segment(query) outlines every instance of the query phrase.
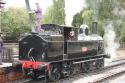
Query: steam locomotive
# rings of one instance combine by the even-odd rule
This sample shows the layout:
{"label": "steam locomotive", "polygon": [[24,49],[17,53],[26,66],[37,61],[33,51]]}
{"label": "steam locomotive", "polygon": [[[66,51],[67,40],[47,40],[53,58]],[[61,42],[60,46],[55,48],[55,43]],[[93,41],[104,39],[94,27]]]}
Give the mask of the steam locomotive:
{"label": "steam locomotive", "polygon": [[79,72],[88,72],[94,69],[98,69],[103,67],[104,65],[104,58],[108,57],[107,56],[104,52],[103,40],[102,37],[99,36],[95,34],[96,35],[89,35],[89,29],[87,25],[83,25],[79,28],[72,27],[60,25],[52,24],[44,24],[40,27],[42,27],[42,33],[34,33],[28,34],[22,37],[19,42],[19,59],[22,65],[22,67],[25,77],[30,77],[34,79],[37,78],[45,77],[50,80],[54,81],[58,80],[63,77],[67,77],[73,74],[75,74]]}

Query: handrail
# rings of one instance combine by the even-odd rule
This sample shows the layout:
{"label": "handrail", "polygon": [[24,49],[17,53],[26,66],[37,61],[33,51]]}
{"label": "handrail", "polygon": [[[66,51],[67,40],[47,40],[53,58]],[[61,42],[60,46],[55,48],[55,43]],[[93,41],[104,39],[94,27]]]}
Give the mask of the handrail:
{"label": "handrail", "polygon": [[35,61],[35,60],[31,54],[30,56],[30,54],[34,48],[30,48],[28,52],[28,57],[31,57],[32,61],[36,62]]}

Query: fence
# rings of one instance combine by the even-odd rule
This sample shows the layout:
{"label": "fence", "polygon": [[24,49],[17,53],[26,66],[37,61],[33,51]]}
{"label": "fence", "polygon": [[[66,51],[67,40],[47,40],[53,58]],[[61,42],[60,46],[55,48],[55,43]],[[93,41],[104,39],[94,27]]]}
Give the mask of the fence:
{"label": "fence", "polygon": [[13,60],[11,54],[12,56],[12,49],[8,48],[4,48],[2,59],[3,62],[12,62]]}
{"label": "fence", "polygon": [[125,42],[121,42],[120,45],[120,49],[125,49]]}
{"label": "fence", "polygon": [[12,55],[16,54],[14,52],[14,48],[18,48],[18,44],[16,43],[5,43],[4,45],[4,49],[2,58],[3,62],[13,62],[14,58],[13,59],[14,56]]}

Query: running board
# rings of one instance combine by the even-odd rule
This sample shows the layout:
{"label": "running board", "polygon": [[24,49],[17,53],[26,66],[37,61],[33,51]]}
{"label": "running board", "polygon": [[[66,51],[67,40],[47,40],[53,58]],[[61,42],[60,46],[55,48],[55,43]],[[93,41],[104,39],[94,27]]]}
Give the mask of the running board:
{"label": "running board", "polygon": [[77,64],[86,62],[98,60],[103,59],[105,58],[97,58],[95,59],[85,60],[83,61],[73,62],[73,64]]}

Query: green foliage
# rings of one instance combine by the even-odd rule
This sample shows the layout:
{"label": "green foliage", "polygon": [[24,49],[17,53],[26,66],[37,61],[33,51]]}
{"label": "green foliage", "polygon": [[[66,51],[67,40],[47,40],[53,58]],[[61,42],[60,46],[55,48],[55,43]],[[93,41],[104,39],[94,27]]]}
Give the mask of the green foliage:
{"label": "green foliage", "polygon": [[122,42],[125,42],[125,32],[122,37]]}
{"label": "green foliage", "polygon": [[104,33],[104,26],[103,28],[104,24],[103,21],[99,20],[98,19],[98,24],[97,31],[98,29],[98,34],[103,37]]}
{"label": "green foliage", "polygon": [[117,36],[117,38],[118,36],[121,41],[124,40],[125,32],[125,21],[123,22],[122,23],[116,30]]}
{"label": "green foliage", "polygon": [[81,13],[76,13],[78,14],[74,15],[72,25],[76,27],[80,27],[80,25],[85,24],[89,25],[90,26],[92,22],[92,12],[93,11],[89,10],[89,8],[85,9],[84,9],[79,12]]}
{"label": "green foliage", "polygon": [[83,24],[87,24],[90,28],[91,31],[92,21],[92,12],[90,8],[84,9],[84,12],[82,14]]}
{"label": "green foliage", "polygon": [[99,9],[98,7],[99,10],[98,15],[99,13],[98,17],[99,15],[99,19],[103,20],[108,19],[112,19],[110,20],[114,19],[114,16],[112,12],[116,5],[115,0],[101,0],[99,3]]}
{"label": "green foliage", "polygon": [[43,14],[42,23],[46,24],[44,23],[51,23],[58,24],[62,24],[60,25],[64,24],[65,15],[64,12],[64,0],[53,0],[53,5],[48,8],[45,14],[44,16]]}
{"label": "green foliage", "polygon": [[114,20],[116,19],[115,15],[112,13],[113,9],[114,9],[116,4],[115,1],[116,0],[100,0],[102,1],[98,1],[98,26],[97,31],[98,29],[98,34],[102,36],[104,35],[104,30],[105,26],[104,28],[105,22],[107,19]]}
{"label": "green foliage", "polygon": [[[22,8],[15,8],[11,7],[6,10],[6,11],[1,13],[1,18],[0,16],[1,21],[2,31],[11,33],[9,35],[11,39],[18,39],[20,34],[31,31],[30,30],[29,25],[28,13],[27,15],[26,9]],[[105,20],[108,19],[113,20],[115,22],[115,28],[117,35],[118,38],[124,41],[125,41],[125,20],[123,17],[121,23],[120,25],[116,24],[118,23],[114,20],[118,20],[120,18],[116,16],[112,13],[112,11],[116,6],[117,3],[114,1],[116,1],[120,2],[120,6],[124,8],[125,10],[125,0],[97,0],[99,1],[97,5],[98,19],[98,34],[103,35],[104,33],[104,28]],[[64,0],[53,0],[53,5],[48,8],[46,12],[43,16],[42,18],[42,22],[43,24],[47,23],[62,24],[60,25],[65,24],[64,19],[65,19],[64,6]],[[93,7],[92,5],[94,2],[94,0],[86,0],[87,2],[88,7],[85,9],[84,9],[78,13],[73,17],[73,20],[72,25],[76,27],[78,27],[82,24],[87,24],[90,28],[91,30],[91,27],[93,19],[93,10],[92,12]],[[34,15],[34,21],[36,20]]]}
{"label": "green foliage", "polygon": [[[120,7],[123,7],[125,10],[125,0],[119,0],[121,1],[115,0],[97,0],[96,9],[98,24],[97,31],[99,35],[103,36],[104,32],[104,29],[105,21],[108,19],[112,20],[114,23],[115,29],[117,36],[118,39],[123,40],[124,40],[124,39],[125,33],[124,35],[125,29],[125,18],[120,19],[119,16],[114,15],[113,11],[116,6],[117,8],[118,3],[117,2],[121,3],[120,4]],[[87,4],[87,8],[82,10],[80,13],[78,13],[74,16],[72,25],[79,26],[82,24],[86,24],[90,27],[90,31],[91,29],[93,18],[93,13],[94,15],[93,11],[94,7],[93,5],[95,5],[95,0],[86,0]],[[121,24],[117,22],[119,21],[117,20],[121,20]],[[81,22],[82,21],[84,22]]]}
{"label": "green foliage", "polygon": [[82,13],[84,11],[80,11],[82,12],[76,14],[77,15],[74,15],[72,23],[72,25],[76,27],[81,27],[79,26],[83,23],[83,19],[81,19],[82,17]]}
{"label": "green foliage", "polygon": [[18,39],[20,34],[30,31],[28,24],[29,24],[28,21],[29,23],[28,18],[28,16],[25,9],[23,8],[19,8],[11,7],[9,8],[4,12],[1,13],[1,17],[2,15],[1,20],[1,25],[2,27],[1,28],[3,32],[9,32],[10,33],[9,38],[10,39],[18,40],[16,39]]}
{"label": "green foliage", "polygon": [[[0,20],[1,18],[1,24],[2,28],[1,26],[3,32],[9,32],[10,34],[8,38],[9,39],[13,39],[18,40],[20,34],[22,34],[30,31],[29,22],[28,14],[27,13],[26,9],[22,8],[19,8],[11,7],[7,9],[6,10],[6,11],[1,13],[2,18],[1,16]],[[64,24],[64,20],[65,16],[64,11],[64,0],[53,0],[53,5],[48,8],[45,14],[46,15],[43,15],[42,19],[42,23],[51,23],[60,24]],[[34,22],[36,20],[35,15],[36,14],[33,14],[33,18]],[[35,22],[34,23],[35,25]]]}
{"label": "green foliage", "polygon": [[121,0],[121,4],[120,5],[125,8],[125,0]]}

